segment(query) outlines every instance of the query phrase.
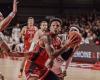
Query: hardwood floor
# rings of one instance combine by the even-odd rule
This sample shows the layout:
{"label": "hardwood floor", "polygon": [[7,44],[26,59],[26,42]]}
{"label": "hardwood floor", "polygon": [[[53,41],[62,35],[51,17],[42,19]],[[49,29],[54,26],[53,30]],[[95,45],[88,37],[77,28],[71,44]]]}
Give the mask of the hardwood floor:
{"label": "hardwood floor", "polygon": [[[67,77],[66,75],[65,80],[100,80],[100,70],[94,70],[86,69],[71,67],[69,67],[67,71]],[[23,61],[15,61],[17,60],[13,61],[15,60],[5,59],[0,59],[0,72],[4,75],[5,79],[6,80],[20,80],[18,77],[18,71],[19,73],[20,66],[22,62]]]}

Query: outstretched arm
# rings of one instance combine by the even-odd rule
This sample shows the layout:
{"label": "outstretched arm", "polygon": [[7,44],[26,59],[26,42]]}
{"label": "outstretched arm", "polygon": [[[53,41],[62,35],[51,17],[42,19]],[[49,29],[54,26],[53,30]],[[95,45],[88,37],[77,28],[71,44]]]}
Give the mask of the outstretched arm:
{"label": "outstretched arm", "polygon": [[70,45],[72,42],[72,40],[66,42],[66,43],[63,47],[58,50],[51,49],[53,48],[50,46],[50,42],[51,40],[47,37],[43,38],[46,40],[44,40],[45,48],[49,56],[49,58],[45,65],[46,66],[49,68],[51,68],[53,65],[53,60],[58,56],[64,52]]}
{"label": "outstretched arm", "polygon": [[71,40],[66,41],[66,43],[63,47],[58,50],[51,49],[53,48],[49,45],[52,45],[50,43],[51,39],[50,41],[49,36],[46,36],[43,41],[44,41],[45,47],[46,50],[50,58],[54,59],[55,58],[61,54],[72,44],[74,44],[73,41],[73,39]]}
{"label": "outstretched arm", "polygon": [[9,24],[14,17],[17,11],[17,1],[15,0],[13,2],[13,9],[11,13],[3,20],[0,22],[0,31],[3,31]]}
{"label": "outstretched arm", "polygon": [[39,32],[38,30],[35,34],[30,47],[29,52],[33,51],[36,44],[38,43],[39,39]]}

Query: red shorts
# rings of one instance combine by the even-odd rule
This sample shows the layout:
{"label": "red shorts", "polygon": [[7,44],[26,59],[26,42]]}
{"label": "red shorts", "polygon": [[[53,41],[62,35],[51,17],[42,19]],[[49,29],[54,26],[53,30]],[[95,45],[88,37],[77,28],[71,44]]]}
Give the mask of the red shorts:
{"label": "red shorts", "polygon": [[32,76],[40,78],[47,72],[47,68],[45,67],[41,67],[38,65],[34,63],[31,63],[31,61],[27,61],[25,68],[25,74],[27,78],[27,80],[31,77],[34,77]]}

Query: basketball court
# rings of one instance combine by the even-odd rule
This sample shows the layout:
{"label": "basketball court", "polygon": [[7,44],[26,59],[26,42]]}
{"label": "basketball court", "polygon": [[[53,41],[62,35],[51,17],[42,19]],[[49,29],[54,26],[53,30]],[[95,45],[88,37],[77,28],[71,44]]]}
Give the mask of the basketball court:
{"label": "basketball court", "polygon": [[[100,80],[100,70],[94,70],[81,68],[75,67],[70,66],[67,71],[67,78],[66,76],[65,80]],[[18,75],[19,71],[22,61],[17,60],[5,59],[0,59],[0,71],[5,78],[5,80],[20,80],[22,79],[18,78]]]}

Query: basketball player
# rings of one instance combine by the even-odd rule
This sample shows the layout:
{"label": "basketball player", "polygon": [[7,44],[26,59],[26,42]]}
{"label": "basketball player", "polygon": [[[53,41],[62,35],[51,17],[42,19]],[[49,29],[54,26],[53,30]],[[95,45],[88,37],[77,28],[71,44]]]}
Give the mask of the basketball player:
{"label": "basketball player", "polygon": [[36,26],[34,26],[34,18],[33,17],[29,17],[27,22],[27,26],[24,26],[22,29],[21,33],[22,37],[24,40],[24,52],[28,52],[33,38],[36,31],[38,30]]}
{"label": "basketball player", "polygon": [[33,38],[35,34],[38,29],[35,25],[34,27],[34,18],[33,17],[29,17],[27,22],[27,26],[25,26],[22,28],[21,35],[24,42],[24,49],[25,55],[24,53],[25,57],[25,58],[23,62],[20,70],[20,73],[19,77],[21,77],[23,72],[23,67],[26,60],[28,56],[29,55],[25,52],[29,52],[29,49],[31,45],[32,41]]}
{"label": "basketball player", "polygon": [[[36,45],[34,49],[34,51],[29,59],[28,61],[27,59],[27,62],[25,66],[25,73],[27,77],[27,80],[39,80],[37,79],[44,80],[59,80],[59,78],[54,74],[50,71],[49,74],[53,75],[53,77],[50,77],[50,75],[48,79],[48,76],[42,76],[45,75],[46,72],[48,72],[47,67],[50,68],[51,68],[53,63],[52,63],[54,58],[58,56],[60,54],[65,50],[66,50],[66,49],[69,45],[73,43],[73,40],[69,40],[69,42],[65,42],[67,43],[61,48],[61,42],[59,38],[58,37],[59,31],[60,33],[61,25],[62,23],[60,19],[55,19],[57,18],[53,19],[52,19],[50,23],[50,32],[47,34],[41,37]],[[46,63],[48,59],[49,57],[49,62],[47,65]]]}
{"label": "basketball player", "polygon": [[17,44],[20,42],[20,33],[21,29],[20,28],[20,24],[18,22],[16,25],[12,30],[12,38],[16,45]]}
{"label": "basketball player", "polygon": [[57,75],[59,76],[60,80],[64,80],[64,78],[66,75],[66,71],[69,65],[72,60],[73,55],[78,49],[80,45],[81,40],[81,36],[79,32],[78,28],[74,27],[71,27],[69,33],[68,37],[70,38],[71,37],[75,37],[73,38],[78,39],[80,40],[76,40],[76,43],[69,46],[67,50],[67,51],[60,55],[54,60],[54,64],[51,70]]}
{"label": "basketball player", "polygon": [[[14,17],[17,11],[17,1],[15,0],[13,2],[13,9],[11,13],[5,18],[3,16],[1,12],[0,13],[0,32],[4,30],[9,24]],[[1,37],[0,38],[0,48],[4,51],[9,52],[10,50],[8,46],[4,40],[3,39],[5,38]]]}
{"label": "basketball player", "polygon": [[47,31],[48,25],[47,21],[42,21],[40,24],[40,29],[36,32],[32,41],[31,48],[30,46],[29,52],[32,52],[34,49],[35,44],[38,42],[42,35],[43,36]]}
{"label": "basketball player", "polygon": [[0,13],[0,32],[4,30],[9,24],[14,17],[17,11],[17,1],[15,0],[13,2],[13,9],[11,13],[5,18],[3,16],[1,12]]}

